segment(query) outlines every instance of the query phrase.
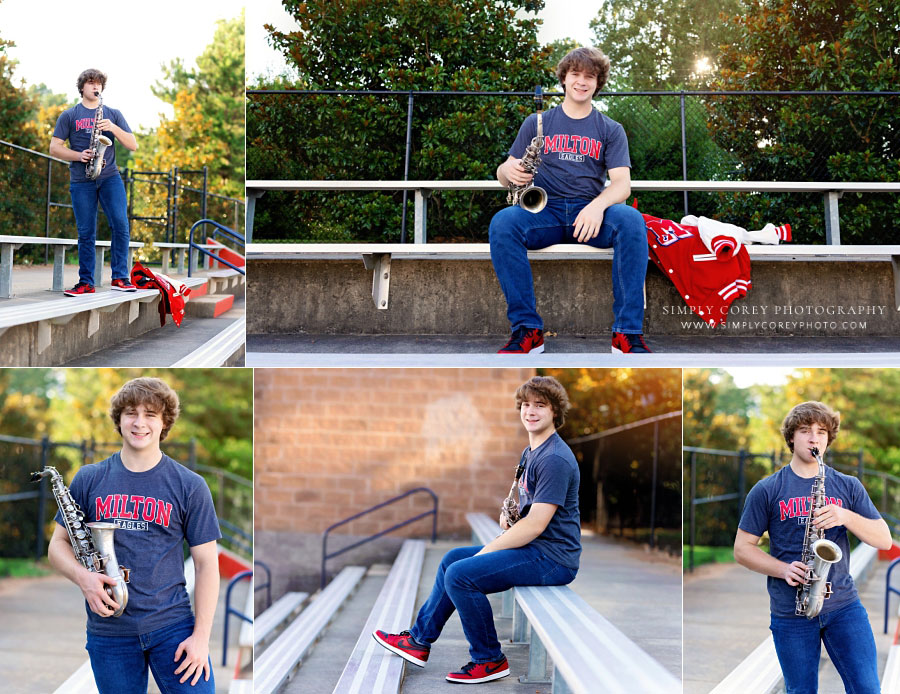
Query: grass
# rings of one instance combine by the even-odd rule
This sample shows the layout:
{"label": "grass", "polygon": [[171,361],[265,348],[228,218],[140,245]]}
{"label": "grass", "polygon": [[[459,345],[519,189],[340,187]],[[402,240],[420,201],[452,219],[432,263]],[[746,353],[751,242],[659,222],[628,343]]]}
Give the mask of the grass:
{"label": "grass", "polygon": [[[702,546],[694,545],[694,567],[709,563],[733,563],[733,546],[716,547],[710,546]],[[683,564],[684,570],[688,570],[690,558],[690,547],[686,544],[683,549]]]}
{"label": "grass", "polygon": [[14,558],[0,558],[0,578],[7,577],[37,577],[49,575],[53,572],[32,559]]}

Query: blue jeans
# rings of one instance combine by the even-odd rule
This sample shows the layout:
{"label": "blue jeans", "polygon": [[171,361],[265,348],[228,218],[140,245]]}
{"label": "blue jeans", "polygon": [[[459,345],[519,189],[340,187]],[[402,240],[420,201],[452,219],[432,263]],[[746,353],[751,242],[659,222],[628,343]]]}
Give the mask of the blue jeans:
{"label": "blue jeans", "polygon": [[[536,215],[517,206],[508,207],[495,214],[490,225],[490,243],[492,263],[507,302],[507,315],[513,331],[520,327],[543,329],[543,322],[537,311],[531,269],[526,252],[561,243],[574,243],[574,222],[581,209],[590,201],[581,199],[550,198],[545,208]],[[586,243],[594,248],[614,248],[612,267],[614,332],[638,334],[643,332],[644,297],[643,289],[648,259],[647,235],[645,221],[637,210],[622,203],[606,208],[599,234]]]}
{"label": "blue jeans", "polygon": [[858,600],[825,615],[810,619],[803,617],[784,617],[772,616],[770,628],[773,634],[776,650],[784,677],[787,694],[816,694],[818,687],[818,673],[822,642],[842,679],[846,690],[850,694],[879,694],[880,688],[877,667],[876,646],[867,613],[860,601]]}
{"label": "blue jeans", "polygon": [[457,609],[470,649],[471,660],[476,663],[497,661],[503,656],[495,629],[492,612],[487,594],[505,591],[514,586],[541,585],[566,585],[575,578],[576,570],[561,565],[545,556],[531,544],[515,549],[501,550],[478,556],[473,556],[483,547],[479,546],[457,548],[448,552],[441,561],[430,596],[420,609],[415,624],[409,631],[418,642],[430,644],[436,641],[449,617]]}
{"label": "blue jeans", "polygon": [[162,694],[188,693],[199,694],[215,694],[214,676],[210,659],[210,679],[206,681],[202,672],[195,686],[190,685],[194,675],[183,684],[179,682],[185,673],[174,674],[184,658],[175,663],[174,658],[178,645],[192,634],[194,626],[194,617],[139,636],[113,636],[88,634],[86,647],[90,655],[91,664],[99,694],[139,694],[148,692],[148,665]]}
{"label": "blue jeans", "polygon": [[130,274],[127,262],[130,235],[127,213],[127,200],[124,186],[119,175],[111,175],[96,181],[74,182],[70,184],[70,193],[75,215],[78,235],[79,281],[95,286],[94,276],[96,231],[98,208],[98,200],[102,207],[111,228],[111,244],[110,259],[113,279],[127,279]]}

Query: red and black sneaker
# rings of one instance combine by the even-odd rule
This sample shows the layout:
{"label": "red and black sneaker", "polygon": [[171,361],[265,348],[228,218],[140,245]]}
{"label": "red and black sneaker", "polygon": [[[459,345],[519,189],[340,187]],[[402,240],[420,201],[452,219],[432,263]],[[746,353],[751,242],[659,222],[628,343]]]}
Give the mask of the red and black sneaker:
{"label": "red and black sneaker", "polygon": [[424,646],[415,641],[407,629],[397,634],[390,634],[377,629],[373,634],[373,638],[386,649],[398,655],[407,661],[420,667],[424,667],[430,653],[430,647]]}
{"label": "red and black sneaker", "polygon": [[449,673],[446,677],[448,681],[457,683],[472,684],[486,682],[506,677],[510,674],[507,660],[504,655],[500,660],[492,662],[482,663],[477,663],[470,662],[458,671]]}
{"label": "red and black sneaker", "polygon": [[133,292],[137,290],[136,286],[128,279],[117,278],[112,280],[111,285],[111,290],[116,290],[128,292]]}
{"label": "red and black sneaker", "polygon": [[513,333],[509,340],[498,352],[498,354],[515,354],[542,353],[544,350],[543,330],[539,329],[520,326]]}
{"label": "red and black sneaker", "polygon": [[71,289],[65,290],[64,294],[68,296],[79,296],[81,295],[95,293],[95,288],[91,285],[83,282],[79,282]]}
{"label": "red and black sneaker", "polygon": [[627,334],[614,332],[612,339],[612,353],[651,353],[651,351],[644,341],[642,334]]}

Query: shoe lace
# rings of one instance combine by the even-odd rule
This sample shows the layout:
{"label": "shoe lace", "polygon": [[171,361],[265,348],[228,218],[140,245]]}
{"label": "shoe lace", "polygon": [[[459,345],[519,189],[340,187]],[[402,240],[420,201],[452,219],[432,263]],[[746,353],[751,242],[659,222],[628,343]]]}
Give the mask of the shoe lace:
{"label": "shoe lace", "polygon": [[470,661],[470,662],[463,666],[460,670],[460,672],[467,674],[473,669],[477,666],[476,665],[475,663]]}

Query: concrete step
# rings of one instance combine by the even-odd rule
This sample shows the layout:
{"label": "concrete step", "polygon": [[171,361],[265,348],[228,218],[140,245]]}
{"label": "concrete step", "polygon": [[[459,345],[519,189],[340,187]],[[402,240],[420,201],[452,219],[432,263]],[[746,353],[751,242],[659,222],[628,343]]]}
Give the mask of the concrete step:
{"label": "concrete step", "polygon": [[214,318],[231,309],[234,304],[235,296],[231,294],[217,295],[196,297],[191,296],[190,300],[185,307],[187,316],[198,318]]}
{"label": "concrete step", "polygon": [[[155,329],[133,338],[122,341],[115,345],[72,360],[64,365],[73,366],[169,366],[186,356],[226,329],[229,325],[244,316],[244,299],[234,297],[234,307],[214,318],[199,318],[187,316],[180,327],[176,326],[169,319],[164,327],[160,328],[157,320]],[[244,359],[240,359],[236,366],[243,366]]]}

